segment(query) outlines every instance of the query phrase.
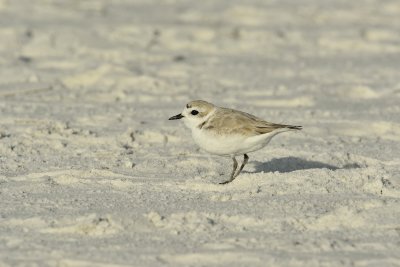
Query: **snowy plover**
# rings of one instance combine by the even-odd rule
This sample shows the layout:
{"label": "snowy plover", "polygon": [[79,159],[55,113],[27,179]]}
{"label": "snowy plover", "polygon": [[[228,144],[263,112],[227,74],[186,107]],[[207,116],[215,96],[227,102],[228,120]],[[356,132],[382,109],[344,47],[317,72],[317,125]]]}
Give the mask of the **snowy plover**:
{"label": "snowy plover", "polygon": [[[192,136],[196,144],[202,149],[209,153],[224,156],[230,156],[233,160],[233,170],[230,179],[220,184],[225,184],[233,181],[240,173],[248,161],[249,158],[247,153],[255,151],[265,147],[274,136],[285,131],[296,130],[301,130],[302,126],[295,126],[271,123],[258,118],[250,114],[240,111],[226,108],[218,107],[208,102],[199,100],[189,102],[181,113],[168,119],[173,120],[182,119],[185,124],[192,132]],[[235,156],[244,155],[244,159],[239,169]]]}

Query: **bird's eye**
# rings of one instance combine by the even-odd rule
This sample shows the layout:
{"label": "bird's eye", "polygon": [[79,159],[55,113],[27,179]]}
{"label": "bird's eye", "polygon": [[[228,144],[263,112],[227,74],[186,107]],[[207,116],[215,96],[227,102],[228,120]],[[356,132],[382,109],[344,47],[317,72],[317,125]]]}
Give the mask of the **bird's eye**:
{"label": "bird's eye", "polygon": [[196,110],[192,110],[191,113],[193,115],[197,115],[199,112]]}

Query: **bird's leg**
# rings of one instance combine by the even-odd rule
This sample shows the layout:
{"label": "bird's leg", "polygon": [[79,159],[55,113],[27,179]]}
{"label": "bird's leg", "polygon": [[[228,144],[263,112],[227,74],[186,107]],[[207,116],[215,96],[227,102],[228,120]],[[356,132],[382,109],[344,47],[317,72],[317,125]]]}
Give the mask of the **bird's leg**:
{"label": "bird's leg", "polygon": [[238,163],[235,157],[234,156],[232,157],[233,161],[233,168],[232,172],[230,176],[230,179],[224,182],[219,183],[221,184],[226,184],[232,181],[233,181],[233,180],[235,177],[235,173],[238,166]]}
{"label": "bird's leg", "polygon": [[233,168],[232,172],[230,176],[230,180],[231,182],[234,178],[235,173],[238,166],[238,163],[235,157],[233,157],[233,161],[234,165],[233,163]]}
{"label": "bird's leg", "polygon": [[247,163],[249,158],[247,154],[244,154],[244,158],[242,164],[239,169],[237,173],[234,176],[232,180],[238,176],[240,174],[244,167]]}

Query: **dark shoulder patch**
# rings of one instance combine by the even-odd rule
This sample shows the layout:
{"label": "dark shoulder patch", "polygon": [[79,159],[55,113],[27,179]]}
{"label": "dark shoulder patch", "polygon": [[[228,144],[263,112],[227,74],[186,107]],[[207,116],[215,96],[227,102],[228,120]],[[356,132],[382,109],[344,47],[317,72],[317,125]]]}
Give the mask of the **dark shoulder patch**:
{"label": "dark shoulder patch", "polygon": [[199,129],[203,129],[202,128],[206,123],[208,121],[205,121],[199,125],[198,126]]}

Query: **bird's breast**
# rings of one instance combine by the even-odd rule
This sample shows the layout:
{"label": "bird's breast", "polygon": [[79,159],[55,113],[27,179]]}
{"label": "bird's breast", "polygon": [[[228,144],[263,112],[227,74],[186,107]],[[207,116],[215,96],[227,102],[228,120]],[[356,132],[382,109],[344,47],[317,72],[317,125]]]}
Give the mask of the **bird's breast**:
{"label": "bird's breast", "polygon": [[198,129],[194,129],[192,132],[192,136],[196,144],[202,149],[212,154],[221,155],[230,155],[237,154],[238,149],[239,150],[245,139],[245,137],[238,135],[223,135],[206,130]]}
{"label": "bird's breast", "polygon": [[284,131],[277,131],[265,134],[253,136],[235,135],[230,134],[224,135],[213,132],[209,130],[199,129],[193,129],[192,132],[192,136],[196,144],[202,149],[209,153],[219,155],[238,155],[255,151],[260,149],[266,146],[273,137],[277,134]]}

